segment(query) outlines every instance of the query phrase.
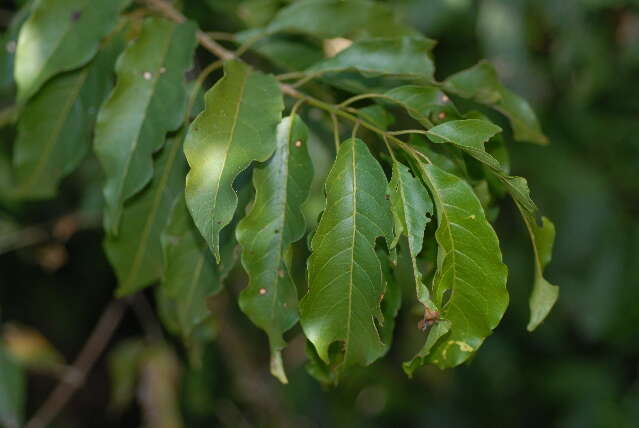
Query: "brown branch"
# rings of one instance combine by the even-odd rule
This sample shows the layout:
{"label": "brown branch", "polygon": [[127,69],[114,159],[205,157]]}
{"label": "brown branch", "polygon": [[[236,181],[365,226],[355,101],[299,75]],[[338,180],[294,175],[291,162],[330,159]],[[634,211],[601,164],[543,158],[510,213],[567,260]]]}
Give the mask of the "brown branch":
{"label": "brown branch", "polygon": [[76,390],[84,384],[87,375],[103,351],[123,317],[126,306],[123,300],[114,300],[109,303],[73,365],[66,371],[65,375],[35,414],[26,424],[24,428],[43,428],[49,426],[50,424],[72,396]]}

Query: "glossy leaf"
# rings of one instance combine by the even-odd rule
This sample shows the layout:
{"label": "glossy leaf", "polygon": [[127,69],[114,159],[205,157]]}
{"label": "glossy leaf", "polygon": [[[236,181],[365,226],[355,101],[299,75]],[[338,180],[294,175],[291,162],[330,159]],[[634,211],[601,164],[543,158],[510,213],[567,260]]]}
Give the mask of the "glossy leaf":
{"label": "glossy leaf", "polygon": [[220,262],[219,233],[232,219],[237,206],[237,196],[232,186],[237,175],[249,166],[252,161],[266,161],[276,149],[276,128],[281,118],[281,112],[284,108],[282,97],[275,78],[252,70],[249,66],[237,61],[231,61],[225,64],[225,75],[205,95],[205,109],[190,126],[184,150],[191,169],[187,177],[186,192],[186,201],[195,223],[214,253],[218,262]]}
{"label": "glossy leaf", "polygon": [[25,401],[26,381],[22,368],[4,348],[0,343],[0,424],[9,428],[16,428],[22,426]]}
{"label": "glossy leaf", "polygon": [[110,32],[116,24],[119,13],[129,4],[130,0],[101,0],[97,1],[81,0],[35,0],[31,8],[30,16],[21,28],[18,40],[15,61],[15,78],[18,89],[18,100],[21,104],[37,92],[46,81],[60,72],[72,70],[87,63],[97,52],[100,40]]}
{"label": "glossy leaf", "polygon": [[501,182],[516,201],[529,213],[533,213],[538,209],[530,196],[530,192],[526,179],[507,175],[498,161],[486,151],[484,146],[487,141],[501,131],[499,127],[485,120],[472,119],[450,121],[436,126],[427,131],[428,136],[434,143],[450,143],[457,146],[476,159],[488,166],[497,179]]}
{"label": "glossy leaf", "polygon": [[497,73],[493,66],[485,61],[481,61],[477,65],[457,73],[446,79],[443,85],[445,90],[486,105],[491,106],[509,118],[513,131],[515,139],[541,144],[547,144],[548,140],[542,131],[535,115],[529,104],[525,100],[504,87],[499,80]]}
{"label": "glossy leaf", "polygon": [[465,181],[431,164],[420,164],[422,175],[431,192],[436,207],[438,224],[436,238],[438,245],[437,268],[432,287],[434,303],[441,309],[441,318],[450,322],[450,331],[433,344],[426,342],[430,350],[427,356],[417,355],[424,362],[432,363],[441,368],[453,367],[466,361],[478,348],[499,322],[508,304],[508,294],[506,290],[507,267],[502,263],[498,239],[493,229],[487,220],[480,203],[472,189]]}
{"label": "glossy leaf", "polygon": [[253,181],[256,192],[254,204],[250,212],[237,226],[237,238],[242,247],[242,263],[250,278],[248,287],[242,291],[239,301],[240,308],[254,323],[268,333],[271,350],[271,371],[283,384],[287,382],[281,358],[281,351],[286,345],[282,335],[297,322],[297,291],[285,256],[292,243],[302,238],[306,229],[301,207],[308,195],[313,177],[313,166],[307,150],[308,130],[299,117],[286,117],[277,128],[277,147],[275,153],[266,163],[254,169]]}
{"label": "glossy leaf", "polygon": [[324,60],[307,69],[307,73],[318,74],[355,70],[366,76],[378,76],[382,75],[410,79],[429,81],[433,80],[434,65],[430,57],[430,52],[436,43],[429,39],[405,36],[404,37],[368,39],[353,43],[350,47],[342,51],[335,56]]}
{"label": "glossy leaf", "polygon": [[266,29],[267,33],[287,32],[308,34],[320,38],[351,37],[387,37],[411,34],[417,34],[414,30],[400,23],[391,9],[384,5],[377,2],[366,0],[303,0],[294,2],[289,6],[281,10]]}
{"label": "glossy leaf", "polygon": [[[319,356],[325,363],[337,366],[338,371],[355,364],[368,365],[385,352],[376,323],[383,323],[380,301],[385,288],[380,262],[374,248],[376,239],[383,236],[389,243],[392,239],[392,218],[389,204],[385,197],[385,191],[388,183],[381,167],[361,140],[351,139],[341,144],[337,157],[326,182],[326,207],[311,243],[312,253],[308,262],[309,291],[302,300],[300,306],[300,315],[302,326],[307,338],[313,343]],[[329,356],[329,349],[339,349],[336,355]],[[335,342],[340,342],[340,348],[330,347]]]}
{"label": "glossy leaf", "polygon": [[155,176],[148,187],[125,205],[122,216],[121,233],[116,236],[107,235],[104,245],[108,257],[115,270],[118,280],[117,295],[122,296],[131,294],[159,279],[163,269],[160,240],[161,234],[167,222],[171,208],[175,200],[182,192],[184,176],[186,165],[181,150],[182,138],[178,137],[169,140],[157,157],[154,169]]}
{"label": "glossy leaf", "polygon": [[548,282],[543,275],[543,271],[552,258],[552,253],[555,237],[555,229],[553,223],[545,217],[542,217],[542,222],[540,226],[534,217],[526,212],[520,207],[521,213],[530,235],[535,261],[535,277],[533,289],[529,302],[530,312],[530,319],[526,329],[531,332],[538,327],[547,316],[559,297],[559,287]]}
{"label": "glossy leaf", "polygon": [[[222,281],[232,264],[230,260],[230,254],[225,260],[228,266],[216,265],[213,257],[208,246],[196,228],[187,209],[183,195],[179,195],[171,211],[170,218],[161,238],[164,257],[164,270],[161,288],[165,290],[167,296],[174,304],[178,330],[183,339],[189,339],[194,328],[205,320],[210,314],[207,304],[206,299],[222,290]],[[233,250],[233,245],[223,247],[228,248],[227,253]]]}
{"label": "glossy leaf", "polygon": [[153,175],[152,154],[162,147],[167,132],[175,130],[183,123],[186,104],[185,73],[191,66],[195,43],[195,25],[191,23],[175,24],[158,18],[150,18],[144,22],[141,34],[121,55],[116,64],[117,84],[100,110],[96,128],[95,149],[106,175],[104,194],[106,202],[105,227],[110,234],[117,235],[123,205],[126,200],[140,191],[149,181]]}
{"label": "glossy leaf", "polygon": [[89,149],[92,133],[98,110],[112,85],[112,72],[115,61],[124,44],[122,38],[115,38],[101,51],[91,63],[80,69],[62,74],[51,79],[27,102],[22,110],[18,123],[18,135],[14,149],[15,195],[21,198],[49,198],[55,196],[60,180],[76,168]]}
{"label": "glossy leaf", "polygon": [[392,176],[389,186],[389,192],[394,222],[395,237],[392,246],[396,246],[402,234],[407,236],[418,300],[431,310],[436,309],[430,297],[430,293],[422,281],[422,276],[417,263],[417,257],[422,249],[425,229],[433,214],[433,204],[429,194],[420,180],[412,175],[408,167],[395,160],[392,167]]}

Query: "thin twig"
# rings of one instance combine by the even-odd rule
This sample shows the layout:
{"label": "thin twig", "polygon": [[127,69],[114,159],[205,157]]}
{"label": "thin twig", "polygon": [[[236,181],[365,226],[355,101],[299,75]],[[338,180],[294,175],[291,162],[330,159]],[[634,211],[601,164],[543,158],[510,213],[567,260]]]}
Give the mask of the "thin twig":
{"label": "thin twig", "polygon": [[69,400],[75,391],[84,384],[87,375],[103,351],[123,317],[126,306],[123,300],[114,300],[109,303],[73,365],[67,372],[64,377],[25,426],[25,428],[43,428],[49,426],[56,416]]}
{"label": "thin twig", "polygon": [[332,120],[334,142],[336,153],[339,151],[340,140],[339,129],[339,125],[336,114],[334,112],[330,112],[331,122]]}
{"label": "thin twig", "polygon": [[138,293],[128,299],[129,304],[132,308],[149,341],[156,342],[164,342],[164,335],[161,327],[147,298],[142,293]]}

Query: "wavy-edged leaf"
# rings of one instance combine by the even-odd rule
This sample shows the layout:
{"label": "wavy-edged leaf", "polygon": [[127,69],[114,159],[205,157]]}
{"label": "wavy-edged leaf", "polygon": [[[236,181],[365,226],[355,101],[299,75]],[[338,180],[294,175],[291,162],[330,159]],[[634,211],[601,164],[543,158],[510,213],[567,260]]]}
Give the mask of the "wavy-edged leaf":
{"label": "wavy-edged leaf", "polygon": [[324,60],[307,69],[309,74],[321,74],[329,72],[357,71],[368,77],[377,76],[389,76],[399,78],[433,81],[434,65],[430,57],[431,50],[435,46],[435,42],[429,39],[407,36],[402,37],[368,39],[356,42],[333,57]]}
{"label": "wavy-edged leaf", "polygon": [[531,332],[538,327],[547,316],[559,297],[559,287],[548,282],[543,276],[543,272],[547,264],[551,261],[553,248],[555,237],[555,228],[552,222],[546,217],[542,217],[542,222],[540,226],[534,217],[528,213],[518,204],[523,218],[528,230],[532,244],[535,261],[535,276],[532,294],[529,301],[530,313],[530,319],[526,329]]}
{"label": "wavy-edged leaf", "polygon": [[237,195],[233,189],[232,184],[238,174],[247,168],[252,161],[266,161],[276,149],[276,128],[281,118],[281,113],[284,107],[282,96],[275,78],[252,70],[249,66],[238,61],[230,61],[225,64],[225,75],[205,94],[205,109],[190,126],[184,149],[191,169],[187,177],[186,192],[186,201],[195,223],[220,262],[219,233],[232,219],[237,206]]}
{"label": "wavy-edged leaf", "polygon": [[425,229],[430,220],[433,213],[433,205],[430,195],[420,180],[412,175],[408,167],[394,159],[392,167],[392,177],[388,187],[394,222],[394,229],[395,237],[391,246],[395,247],[401,235],[407,236],[418,300],[428,308],[432,310],[436,309],[431,301],[430,294],[423,282],[421,273],[417,264],[417,257],[422,249]]}
{"label": "wavy-edged leaf", "polygon": [[436,238],[438,245],[437,268],[432,287],[434,303],[441,311],[441,318],[450,322],[450,331],[444,335],[434,344],[426,342],[431,351],[425,356],[421,353],[416,356],[424,363],[432,363],[441,368],[453,367],[466,361],[479,347],[500,321],[508,303],[508,294],[506,289],[507,269],[502,262],[498,239],[472,189],[465,181],[431,164],[426,165],[419,163],[423,178],[431,192],[436,207],[438,224]]}
{"label": "wavy-edged leaf", "polygon": [[497,178],[506,188],[513,198],[527,212],[532,214],[538,209],[531,199],[527,181],[521,177],[507,175],[498,161],[485,150],[484,144],[501,131],[501,128],[485,120],[473,119],[464,120],[453,120],[436,126],[428,130],[427,134],[431,141],[438,143],[450,143],[457,146],[476,159],[488,166]]}
{"label": "wavy-edged leaf", "polygon": [[149,285],[161,277],[163,266],[162,260],[161,235],[176,197],[181,194],[186,166],[181,150],[183,138],[179,135],[168,141],[156,159],[153,179],[148,187],[125,205],[122,216],[121,231],[117,236],[108,234],[104,242],[105,250],[118,278],[118,287],[116,292],[118,296],[129,295]]}
{"label": "wavy-edged leaf", "polygon": [[449,77],[444,81],[443,88],[447,91],[492,107],[506,116],[510,121],[515,139],[522,141],[527,141],[539,144],[548,144],[548,139],[543,133],[535,115],[529,103],[503,86],[499,80],[497,73],[493,66],[484,60],[472,67],[459,72]]}
{"label": "wavy-edged leaf", "polygon": [[96,54],[100,40],[112,30],[116,23],[119,13],[129,4],[130,0],[35,0],[31,8],[30,16],[21,28],[17,44],[15,60],[15,79],[18,89],[18,100],[21,104],[37,92],[40,87],[51,77],[61,72],[72,70],[85,64]]}
{"label": "wavy-edged leaf", "polygon": [[113,90],[99,112],[96,128],[95,149],[106,175],[104,194],[106,202],[105,217],[105,228],[109,233],[117,235],[124,202],[143,188],[153,176],[152,156],[164,143],[167,132],[177,130],[183,121],[186,105],[185,72],[190,68],[196,43],[195,32],[196,28],[193,23],[176,24],[159,18],[149,18],[144,23],[141,34],[119,57],[116,65],[117,81]]}
{"label": "wavy-edged leaf", "polygon": [[28,100],[22,110],[18,123],[18,134],[14,150],[15,196],[22,198],[49,198],[55,196],[60,180],[76,168],[89,149],[94,125],[98,110],[112,85],[112,72],[115,61],[124,44],[122,38],[116,37],[85,67],[56,76],[47,82],[38,93]]}
{"label": "wavy-edged leaf", "polygon": [[[326,207],[311,243],[312,252],[308,262],[309,290],[300,303],[300,319],[306,337],[313,343],[321,360],[341,370],[352,365],[368,365],[386,351],[375,322],[383,323],[380,301],[385,288],[380,262],[375,251],[375,239],[382,236],[390,243],[392,239],[392,218],[389,203],[385,198],[385,191],[388,183],[381,167],[361,140],[350,139],[340,145],[337,157],[326,181]],[[340,342],[340,349],[330,356],[329,349],[334,342]]]}
{"label": "wavy-edged leaf", "polygon": [[288,32],[306,34],[321,38],[350,37],[389,37],[401,35],[417,35],[416,31],[399,22],[393,11],[387,6],[374,1],[364,0],[301,0],[293,3],[279,12],[265,30],[269,33]]}
{"label": "wavy-edged leaf", "polygon": [[[216,264],[208,246],[196,228],[186,206],[183,195],[179,195],[175,202],[167,225],[161,237],[164,259],[164,272],[160,288],[164,289],[168,298],[172,300],[175,308],[175,316],[177,320],[177,331],[183,339],[188,340],[194,328],[203,322],[210,314],[206,301],[207,297],[214,295],[222,289],[222,281],[232,266],[228,256],[225,259],[226,266]],[[227,249],[225,255],[234,250],[232,245],[222,247]]]}
{"label": "wavy-edged leaf", "polygon": [[26,382],[25,376],[22,368],[4,348],[0,342],[0,424],[8,428],[16,428],[22,426],[22,422],[25,402]]}
{"label": "wavy-edged leaf", "polygon": [[398,104],[406,110],[408,114],[425,127],[431,127],[433,123],[439,121],[443,118],[454,118],[460,115],[454,105],[446,95],[440,90],[433,86],[411,85],[405,85],[389,90],[384,94],[384,98],[390,101]]}
{"label": "wavy-edged leaf", "polygon": [[305,223],[301,208],[308,196],[313,176],[313,166],[307,150],[308,131],[301,119],[296,116],[283,119],[277,130],[277,147],[275,153],[266,163],[255,168],[253,175],[253,182],[256,192],[255,201],[251,210],[239,223],[236,232],[237,238],[242,247],[242,263],[250,278],[248,287],[242,291],[239,300],[240,309],[258,326],[267,332],[271,349],[271,373],[284,383],[287,383],[280,352],[286,345],[282,335],[297,322],[297,291],[286,261],[286,254],[292,244],[303,237],[305,230]]}

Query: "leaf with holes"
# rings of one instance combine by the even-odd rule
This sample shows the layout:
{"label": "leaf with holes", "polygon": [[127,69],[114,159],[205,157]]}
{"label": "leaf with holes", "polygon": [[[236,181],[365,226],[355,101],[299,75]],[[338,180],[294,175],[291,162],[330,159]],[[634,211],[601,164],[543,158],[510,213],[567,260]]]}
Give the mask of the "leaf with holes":
{"label": "leaf with holes", "polygon": [[122,54],[116,63],[117,83],[111,94],[100,110],[96,127],[95,149],[106,175],[104,194],[106,202],[105,217],[105,228],[111,234],[117,235],[124,202],[141,190],[153,176],[152,154],[160,149],[164,143],[167,132],[178,129],[184,119],[186,104],[186,94],[184,74],[191,66],[196,40],[194,23],[175,24],[158,18],[150,18],[145,21],[140,35]]}
{"label": "leaf with holes", "polygon": [[154,169],[155,176],[149,186],[125,205],[122,216],[121,232],[117,236],[108,234],[104,244],[107,255],[116,272],[118,282],[117,295],[122,296],[131,294],[159,279],[163,268],[160,238],[169,216],[170,210],[176,198],[181,194],[186,166],[181,149],[182,138],[178,136],[169,140],[157,157]]}
{"label": "leaf with holes", "polygon": [[116,24],[119,13],[129,4],[130,0],[93,1],[87,0],[35,0],[32,6],[30,16],[21,28],[17,44],[15,60],[15,78],[18,89],[18,102],[23,103],[38,91],[47,80],[60,72],[72,70],[87,63],[97,52],[100,40],[110,32]]}
{"label": "leaf with holes", "polygon": [[232,219],[237,206],[237,195],[232,186],[237,175],[249,166],[252,161],[266,161],[276,149],[276,128],[281,118],[281,112],[284,107],[282,97],[275,78],[252,70],[249,66],[238,61],[231,61],[225,64],[225,75],[205,96],[205,109],[190,126],[185,145],[185,153],[191,169],[187,177],[186,190],[186,201],[195,223],[220,262],[219,233]]}
{"label": "leaf with holes", "polygon": [[[436,207],[438,226],[435,236],[438,244],[437,268],[432,287],[432,297],[437,307],[441,308],[441,318],[451,323],[448,334],[436,329],[443,336],[433,344],[427,340],[426,345],[430,351],[426,356],[421,353],[416,356],[423,363],[432,363],[441,368],[453,367],[466,361],[478,348],[499,322],[508,304],[508,294],[506,288],[507,268],[502,262],[498,239],[472,189],[465,181],[431,164],[419,163],[422,177],[430,190]],[[406,367],[414,368],[409,361]]]}
{"label": "leaf with holes", "polygon": [[15,195],[21,198],[49,198],[55,196],[60,180],[76,168],[89,149],[92,133],[98,110],[112,85],[111,75],[115,61],[124,44],[122,38],[118,37],[110,42],[96,57],[92,62],[83,68],[56,76],[46,83],[40,91],[28,100],[21,113],[18,123],[18,134],[14,151]]}
{"label": "leaf with holes", "polygon": [[392,169],[392,177],[388,187],[394,222],[394,229],[395,237],[391,247],[396,246],[402,234],[407,236],[418,300],[429,309],[436,310],[432,301],[428,290],[422,281],[422,275],[417,264],[417,257],[422,248],[425,229],[433,213],[433,204],[429,194],[420,180],[412,175],[408,167],[394,159]]}
{"label": "leaf with holes", "polygon": [[[389,244],[392,239],[392,218],[389,203],[385,198],[385,191],[388,184],[380,165],[361,140],[351,139],[341,144],[337,157],[326,181],[326,207],[311,243],[312,252],[308,262],[309,291],[302,300],[300,306],[300,315],[302,326],[307,338],[313,343],[321,360],[336,367],[338,372],[352,365],[368,365],[385,352],[376,323],[383,323],[380,302],[385,289],[384,280],[379,259],[375,251],[375,242],[378,237],[384,237]],[[341,342],[338,354],[329,356],[329,349],[334,342]]]}

